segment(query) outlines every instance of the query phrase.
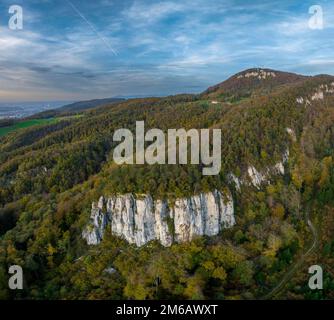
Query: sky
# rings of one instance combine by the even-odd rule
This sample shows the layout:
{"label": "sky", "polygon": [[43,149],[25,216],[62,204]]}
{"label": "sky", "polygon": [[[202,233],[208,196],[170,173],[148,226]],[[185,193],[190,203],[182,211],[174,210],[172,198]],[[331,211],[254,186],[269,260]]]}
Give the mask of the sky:
{"label": "sky", "polygon": [[[249,1],[233,0],[61,0],[0,0],[0,102],[17,101],[68,100],[72,101],[119,96],[162,96],[181,93],[198,93],[240,71],[255,67],[263,67],[311,75],[323,73],[334,74],[334,1],[296,0]],[[7,26],[11,15],[8,11],[13,4],[23,7],[23,30],[12,30]],[[312,5],[320,5],[323,13],[323,29],[310,28],[309,22],[312,17],[309,10]]]}

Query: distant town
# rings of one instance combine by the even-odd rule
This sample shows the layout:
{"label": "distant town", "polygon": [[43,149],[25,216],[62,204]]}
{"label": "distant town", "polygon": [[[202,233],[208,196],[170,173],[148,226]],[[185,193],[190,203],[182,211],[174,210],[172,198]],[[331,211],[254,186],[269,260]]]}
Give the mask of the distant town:
{"label": "distant town", "polygon": [[47,101],[45,102],[16,102],[0,103],[0,119],[18,119],[27,117],[39,112],[40,112],[61,107],[72,102],[73,101]]}

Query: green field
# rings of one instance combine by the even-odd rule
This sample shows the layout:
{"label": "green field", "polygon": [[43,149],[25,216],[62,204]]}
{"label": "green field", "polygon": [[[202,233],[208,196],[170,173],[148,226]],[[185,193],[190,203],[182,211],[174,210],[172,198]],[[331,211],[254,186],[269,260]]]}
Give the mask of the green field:
{"label": "green field", "polygon": [[3,127],[0,128],[0,137],[1,137],[11,132],[22,129],[27,128],[33,126],[47,124],[53,123],[59,120],[56,118],[52,118],[50,119],[34,119],[22,121],[16,123],[11,126]]}
{"label": "green field", "polygon": [[0,137],[4,136],[9,133],[22,129],[28,128],[34,126],[41,125],[45,125],[55,123],[55,122],[70,119],[75,119],[80,118],[83,116],[79,114],[80,115],[75,115],[69,116],[59,117],[44,119],[34,119],[19,121],[13,125],[4,127],[0,127]]}

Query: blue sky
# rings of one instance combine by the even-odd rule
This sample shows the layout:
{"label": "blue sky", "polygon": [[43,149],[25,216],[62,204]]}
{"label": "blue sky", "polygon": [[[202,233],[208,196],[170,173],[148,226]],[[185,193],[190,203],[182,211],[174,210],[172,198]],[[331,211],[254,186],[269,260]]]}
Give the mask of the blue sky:
{"label": "blue sky", "polygon": [[[200,92],[209,86],[222,81],[236,72],[253,67],[264,67],[307,74],[334,73],[334,1],[280,0],[276,1],[200,0],[93,0],[0,0],[0,101],[78,100],[117,96],[153,96],[190,92]],[[8,7],[13,4],[22,5],[24,12],[24,29],[15,31],[8,28]],[[309,7],[316,4],[322,6],[324,15],[324,29],[312,30],[308,27]]]}

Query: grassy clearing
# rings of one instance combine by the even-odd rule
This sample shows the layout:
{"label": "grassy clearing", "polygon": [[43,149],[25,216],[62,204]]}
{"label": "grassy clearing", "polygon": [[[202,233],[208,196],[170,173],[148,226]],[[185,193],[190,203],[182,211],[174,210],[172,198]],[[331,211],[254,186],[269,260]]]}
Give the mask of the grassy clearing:
{"label": "grassy clearing", "polygon": [[28,120],[20,121],[10,126],[4,127],[0,127],[0,137],[7,135],[9,133],[22,129],[28,128],[34,126],[41,125],[45,125],[55,123],[55,122],[71,118],[75,118],[73,116],[71,117],[61,117],[57,118],[41,119],[32,119]]}

